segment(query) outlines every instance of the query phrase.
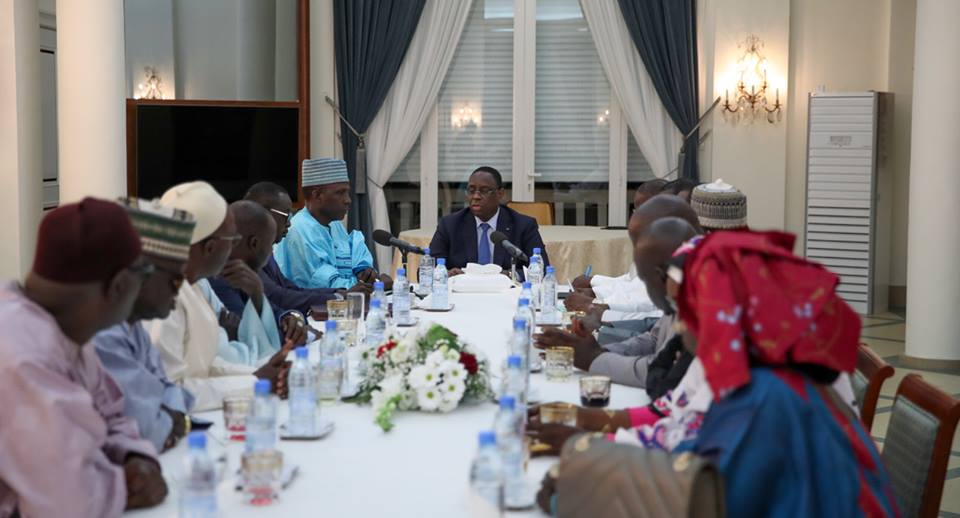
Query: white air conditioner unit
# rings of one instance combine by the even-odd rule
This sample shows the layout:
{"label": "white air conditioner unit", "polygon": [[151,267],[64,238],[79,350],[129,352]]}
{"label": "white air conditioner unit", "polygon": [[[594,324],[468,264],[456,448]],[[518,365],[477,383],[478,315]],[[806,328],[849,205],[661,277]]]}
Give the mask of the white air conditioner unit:
{"label": "white air conditioner unit", "polygon": [[809,95],[806,193],[805,252],[808,258],[821,263],[841,277],[838,293],[860,314],[874,314],[886,311],[888,307],[891,203],[890,174],[886,166],[886,149],[889,138],[888,122],[893,108],[893,94],[872,92],[818,93]]}

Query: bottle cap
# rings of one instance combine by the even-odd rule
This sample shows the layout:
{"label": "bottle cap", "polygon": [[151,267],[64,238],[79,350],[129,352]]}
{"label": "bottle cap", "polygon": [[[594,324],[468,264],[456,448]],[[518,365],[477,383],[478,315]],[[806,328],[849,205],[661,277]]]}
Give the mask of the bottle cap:
{"label": "bottle cap", "polygon": [[376,290],[380,290],[380,291],[384,290],[384,285],[382,281],[378,280],[374,281],[374,289]]}
{"label": "bottle cap", "polygon": [[407,276],[406,275],[406,269],[404,268],[398,268],[397,271],[397,276],[398,278]]}
{"label": "bottle cap", "polygon": [[445,263],[445,258],[438,258],[437,261],[437,265],[440,266],[445,266],[446,262]]}
{"label": "bottle cap", "polygon": [[308,358],[309,352],[306,346],[300,346],[295,349],[295,357],[299,359],[304,359]]}
{"label": "bottle cap", "polygon": [[532,283],[529,281],[524,281],[522,284],[522,288],[525,289],[532,289]]}
{"label": "bottle cap", "polygon": [[188,436],[188,447],[191,449],[206,449],[207,438],[205,432],[201,431],[191,431]]}
{"label": "bottle cap", "polygon": [[516,355],[512,355],[507,358],[507,364],[508,368],[520,368],[522,364],[522,358]]}
{"label": "bottle cap", "polygon": [[[337,324],[335,320],[327,320],[325,323],[325,330],[328,331],[336,331],[337,327]],[[372,300],[371,303],[372,305]]]}
{"label": "bottle cap", "polygon": [[262,395],[269,394],[271,390],[271,384],[270,380],[260,379],[255,382],[255,395]]}
{"label": "bottle cap", "polygon": [[549,274],[553,273],[555,272],[555,268],[552,266],[547,266],[546,269],[546,273]]}
{"label": "bottle cap", "polygon": [[534,255],[538,255],[541,254],[541,248],[537,247],[533,248],[533,253]]}
{"label": "bottle cap", "polygon": [[541,259],[537,256],[533,256],[531,257],[530,258],[530,264],[539,264],[539,260]]}
{"label": "bottle cap", "polygon": [[430,249],[428,247],[423,249],[424,251],[424,255],[430,255]]}
{"label": "bottle cap", "polygon": [[381,300],[379,299],[374,299],[370,301],[370,308],[373,309],[380,309],[381,307]]}
{"label": "bottle cap", "polygon": [[481,447],[486,446],[491,446],[496,445],[496,435],[494,431],[490,430],[480,431],[478,438],[479,438],[479,444]]}
{"label": "bottle cap", "polygon": [[505,410],[514,410],[516,403],[514,396],[505,395],[500,397],[500,409]]}
{"label": "bottle cap", "polygon": [[529,299],[525,298],[520,298],[518,302],[518,306],[520,307],[529,306],[530,302]]}
{"label": "bottle cap", "polygon": [[[526,330],[528,326],[527,324],[527,320],[522,318],[515,318],[513,322],[513,328],[516,330]],[[525,300],[527,299],[522,299]]]}

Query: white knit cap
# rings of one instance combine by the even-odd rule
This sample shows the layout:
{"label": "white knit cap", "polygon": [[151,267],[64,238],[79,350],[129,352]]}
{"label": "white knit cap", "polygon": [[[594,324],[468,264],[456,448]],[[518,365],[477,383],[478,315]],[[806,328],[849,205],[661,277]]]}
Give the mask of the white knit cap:
{"label": "white knit cap", "polygon": [[164,193],[160,200],[160,204],[185,211],[193,215],[196,221],[191,240],[191,244],[195,244],[212,235],[222,224],[227,214],[227,202],[208,182],[194,181],[173,186]]}

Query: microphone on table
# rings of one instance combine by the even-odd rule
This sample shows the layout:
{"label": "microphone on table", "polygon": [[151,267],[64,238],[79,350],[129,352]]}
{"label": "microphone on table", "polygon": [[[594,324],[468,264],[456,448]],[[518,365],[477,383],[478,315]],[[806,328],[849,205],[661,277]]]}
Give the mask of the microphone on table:
{"label": "microphone on table", "polygon": [[412,244],[394,237],[391,233],[381,229],[373,230],[373,238],[376,243],[388,247],[395,247],[404,253],[411,253],[419,255],[424,255],[425,253],[424,249]]}
{"label": "microphone on table", "polygon": [[519,248],[507,239],[507,236],[503,233],[499,231],[495,231],[489,235],[492,241],[495,246],[499,246],[505,249],[510,256],[517,261],[526,263],[530,263],[526,254]]}

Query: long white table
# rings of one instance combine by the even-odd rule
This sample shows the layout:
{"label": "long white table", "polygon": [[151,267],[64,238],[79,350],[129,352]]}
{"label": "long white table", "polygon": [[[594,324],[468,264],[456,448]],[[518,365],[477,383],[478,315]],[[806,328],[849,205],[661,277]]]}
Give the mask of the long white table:
{"label": "long white table", "polygon": [[[478,431],[491,428],[496,411],[494,403],[463,406],[447,414],[414,412],[396,413],[394,430],[385,434],[374,422],[371,407],[342,403],[332,407],[322,407],[321,413],[335,421],[336,430],[322,440],[313,442],[280,441],[279,446],[287,462],[299,464],[300,474],[272,506],[256,507],[244,503],[241,494],[233,489],[243,443],[223,441],[222,411],[208,412],[198,415],[216,422],[209,432],[208,446],[215,457],[226,453],[228,468],[219,489],[220,515],[225,517],[268,516],[296,517],[300,516],[455,517],[471,515],[466,498],[471,460],[476,450]],[[514,289],[502,294],[450,294],[456,309],[447,313],[413,311],[422,321],[432,321],[446,326],[478,347],[489,357],[493,373],[497,373],[505,357],[518,290]],[[162,506],[128,514],[145,517],[171,517],[177,515],[178,483],[186,450],[185,440],[160,457],[170,492]],[[579,402],[578,378],[581,373],[563,382],[550,382],[541,374],[531,374],[531,384],[544,401]],[[611,395],[611,408],[642,405],[650,401],[643,390],[614,385]],[[543,475],[556,459],[549,457],[530,461],[527,476],[531,489],[538,488]],[[512,516],[540,516],[538,509],[522,513],[508,513]],[[286,421],[286,402],[280,408],[280,422]]]}

